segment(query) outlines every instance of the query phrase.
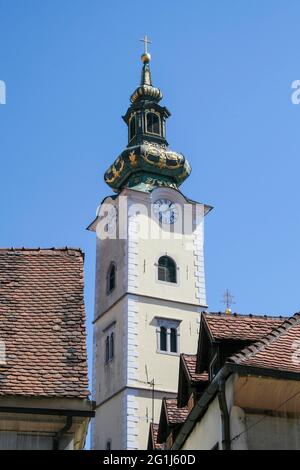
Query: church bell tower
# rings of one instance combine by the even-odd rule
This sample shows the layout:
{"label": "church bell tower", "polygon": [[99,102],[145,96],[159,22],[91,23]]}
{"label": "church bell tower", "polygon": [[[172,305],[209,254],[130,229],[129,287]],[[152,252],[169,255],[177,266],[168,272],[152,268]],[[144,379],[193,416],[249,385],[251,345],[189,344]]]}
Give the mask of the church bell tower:
{"label": "church bell tower", "polygon": [[150,68],[151,57],[147,50],[148,40],[145,36],[145,51],[142,57],[142,71],[140,84],[131,96],[129,108],[123,118],[128,128],[128,145],[104,174],[104,179],[114,194],[105,198],[97,210],[97,217],[88,228],[97,234],[94,333],[93,383],[93,398],[96,402],[96,415],[92,429],[92,449],[146,449],[150,422],[158,423],[162,397],[176,397],[180,353],[196,354],[200,313],[206,306],[203,246],[204,230],[204,217],[212,207],[191,200],[180,191],[179,187],[191,173],[191,168],[185,156],[170,149],[166,137],[166,122],[170,115],[169,110],[160,104],[162,97],[162,91],[153,85]]}

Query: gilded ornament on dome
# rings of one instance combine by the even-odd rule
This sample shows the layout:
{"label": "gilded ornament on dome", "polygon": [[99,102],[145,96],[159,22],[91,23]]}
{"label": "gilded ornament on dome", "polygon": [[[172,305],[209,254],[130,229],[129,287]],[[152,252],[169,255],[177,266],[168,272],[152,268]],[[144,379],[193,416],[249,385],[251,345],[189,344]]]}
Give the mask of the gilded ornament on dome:
{"label": "gilded ornament on dome", "polygon": [[136,167],[138,163],[137,158],[137,156],[136,156],[134,151],[131,151],[129,155],[129,159],[131,164],[131,166]]}
{"label": "gilded ornament on dome", "polygon": [[109,171],[108,171],[105,176],[105,180],[107,184],[113,183],[115,179],[115,177],[113,173]]}

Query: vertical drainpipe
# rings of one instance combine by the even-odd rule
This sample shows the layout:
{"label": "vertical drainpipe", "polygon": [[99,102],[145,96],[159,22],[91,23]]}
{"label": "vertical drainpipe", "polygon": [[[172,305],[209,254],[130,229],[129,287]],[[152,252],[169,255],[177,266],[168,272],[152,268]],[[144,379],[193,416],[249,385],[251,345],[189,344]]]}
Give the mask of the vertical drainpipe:
{"label": "vertical drainpipe", "polygon": [[59,431],[56,433],[53,439],[53,445],[52,450],[59,450],[60,442],[60,441],[64,434],[68,432],[70,429],[73,423],[73,417],[71,416],[67,416],[66,423],[64,427]]}
{"label": "vertical drainpipe", "polygon": [[218,399],[220,408],[222,424],[222,449],[225,450],[231,450],[231,446],[230,425],[230,420],[227,403],[225,389],[225,381],[222,377],[219,382]]}

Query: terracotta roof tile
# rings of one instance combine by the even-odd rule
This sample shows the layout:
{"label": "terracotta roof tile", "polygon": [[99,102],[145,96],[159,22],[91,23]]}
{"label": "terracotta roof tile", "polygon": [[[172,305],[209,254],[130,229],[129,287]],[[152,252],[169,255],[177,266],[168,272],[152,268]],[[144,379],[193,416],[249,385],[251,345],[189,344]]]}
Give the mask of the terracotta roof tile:
{"label": "terracotta roof tile", "polygon": [[300,313],[296,313],[292,318],[288,319],[277,328],[258,341],[231,357],[228,362],[262,368],[300,373]]}
{"label": "terracotta roof tile", "polygon": [[164,449],[164,445],[157,442],[158,431],[159,425],[154,423],[151,423],[150,426],[150,431],[152,438],[152,443],[155,450],[162,450]]}
{"label": "terracotta roof tile", "polygon": [[61,397],[88,397],[88,388],[85,319],[83,292],[84,285],[83,276],[83,254],[79,249],[65,249],[0,249],[0,344],[5,344],[6,360],[4,364],[0,360],[0,395],[15,395]]}
{"label": "terracotta roof tile", "polygon": [[188,407],[178,408],[177,403],[177,398],[173,398],[175,399],[164,399],[167,418],[168,424],[179,424],[185,422],[186,419],[189,413]]}
{"label": "terracotta roof tile", "polygon": [[208,373],[204,372],[200,374],[195,373],[197,359],[197,355],[182,354],[182,357],[189,375],[190,380],[193,382],[207,382],[209,379]]}
{"label": "terracotta roof tile", "polygon": [[228,315],[221,313],[203,313],[204,320],[213,339],[217,341],[227,339],[234,340],[257,341],[282,323],[287,318],[281,317],[259,316],[234,314]]}

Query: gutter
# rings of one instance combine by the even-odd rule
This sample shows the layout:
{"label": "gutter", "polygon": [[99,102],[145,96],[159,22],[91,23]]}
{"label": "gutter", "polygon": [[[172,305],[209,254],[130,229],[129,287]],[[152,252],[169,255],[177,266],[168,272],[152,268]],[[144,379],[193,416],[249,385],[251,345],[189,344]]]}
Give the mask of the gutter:
{"label": "gutter", "polygon": [[226,395],[226,391],[225,387],[226,383],[223,377],[219,380],[219,386],[218,397],[221,414],[222,426],[222,446],[223,450],[231,450],[231,444],[230,423],[230,418],[227,404]]}
{"label": "gutter", "polygon": [[72,426],[73,422],[73,416],[67,416],[66,423],[64,427],[59,431],[56,433],[53,439],[53,445],[52,450],[59,450],[60,441],[64,434],[65,434],[69,431]]}
{"label": "gutter", "polygon": [[219,372],[215,377],[209,386],[205,391],[188,416],[179,433],[176,438],[171,450],[177,450],[181,449],[185,441],[191,432],[193,428],[196,423],[204,414],[208,407],[210,403],[219,391],[219,384],[222,378],[225,381],[232,372],[229,367],[225,365]]}
{"label": "gutter", "polygon": [[58,409],[40,408],[22,407],[18,407],[0,406],[0,413],[32,414],[47,415],[61,416],[84,417],[95,417],[95,412],[94,410],[95,406],[92,402],[93,409],[84,411],[85,410],[68,410]]}

